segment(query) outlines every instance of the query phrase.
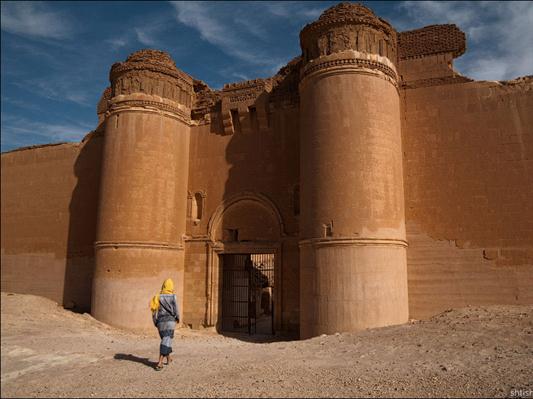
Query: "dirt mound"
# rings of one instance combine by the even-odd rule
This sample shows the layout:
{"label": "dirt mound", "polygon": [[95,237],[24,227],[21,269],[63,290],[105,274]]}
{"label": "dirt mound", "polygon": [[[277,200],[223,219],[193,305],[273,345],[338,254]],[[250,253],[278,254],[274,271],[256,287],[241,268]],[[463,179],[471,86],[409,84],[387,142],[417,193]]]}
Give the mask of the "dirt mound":
{"label": "dirt mound", "polygon": [[426,321],[412,321],[408,324],[367,330],[356,333],[340,333],[299,341],[285,341],[261,343],[246,336],[225,337],[209,331],[178,330],[174,342],[174,362],[161,372],[154,372],[160,339],[130,334],[107,326],[86,315],[75,314],[63,309],[53,301],[29,295],[11,295],[2,293],[2,346],[1,397],[52,397],[141,397],[148,396],[185,397],[255,397],[259,396],[298,397],[308,396],[321,397],[358,396],[381,397],[425,397],[446,396],[461,397],[527,396],[533,392],[533,374],[530,365],[533,354],[533,306],[507,306],[473,307],[446,311]]}
{"label": "dirt mound", "polygon": [[44,312],[49,313],[55,312],[59,310],[60,312],[64,310],[58,303],[47,298],[39,296],[31,295],[2,292],[1,294],[2,312],[2,316],[6,311],[15,310],[14,304],[24,309],[25,313],[29,313],[36,314]]}
{"label": "dirt mound", "polygon": [[[39,325],[46,324],[47,328],[52,329],[68,327],[72,331],[78,329],[81,331],[89,329],[110,331],[115,330],[111,327],[94,319],[90,314],[86,313],[81,314],[72,312],[65,309],[56,302],[44,297],[1,292],[1,301],[2,328],[10,326],[18,326]],[[116,329],[115,333],[122,333]]]}

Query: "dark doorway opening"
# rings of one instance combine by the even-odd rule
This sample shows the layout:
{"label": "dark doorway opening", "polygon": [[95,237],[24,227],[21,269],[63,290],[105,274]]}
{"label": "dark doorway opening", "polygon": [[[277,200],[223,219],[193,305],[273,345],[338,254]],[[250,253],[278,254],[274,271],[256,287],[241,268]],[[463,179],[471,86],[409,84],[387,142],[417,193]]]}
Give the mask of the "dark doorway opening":
{"label": "dark doorway opening", "polygon": [[250,253],[246,254],[220,254],[220,259],[222,267],[222,330],[228,332],[239,332],[251,334],[274,334],[274,253]]}

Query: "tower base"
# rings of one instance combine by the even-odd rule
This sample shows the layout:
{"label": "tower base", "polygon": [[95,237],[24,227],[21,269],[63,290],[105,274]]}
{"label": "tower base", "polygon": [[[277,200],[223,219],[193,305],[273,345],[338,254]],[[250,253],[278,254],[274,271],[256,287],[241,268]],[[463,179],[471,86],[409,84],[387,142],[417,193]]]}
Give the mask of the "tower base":
{"label": "tower base", "polygon": [[305,240],[300,245],[301,268],[300,281],[300,338],[304,339],[323,334],[332,334],[338,332],[353,332],[365,329],[405,323],[408,319],[407,275],[405,242],[398,240],[329,239]]}

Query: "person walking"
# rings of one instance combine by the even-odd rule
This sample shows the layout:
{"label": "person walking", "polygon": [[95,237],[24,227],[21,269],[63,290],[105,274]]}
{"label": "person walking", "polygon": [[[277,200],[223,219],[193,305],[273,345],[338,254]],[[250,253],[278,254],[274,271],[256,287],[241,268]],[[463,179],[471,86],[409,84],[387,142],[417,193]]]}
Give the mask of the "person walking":
{"label": "person walking", "polygon": [[159,360],[157,365],[155,366],[155,370],[160,371],[163,367],[163,361],[166,356],[167,362],[167,366],[171,361],[170,355],[172,352],[172,341],[176,324],[179,320],[179,313],[176,296],[174,292],[174,282],[169,278],[163,282],[160,294],[153,296],[150,302],[150,307],[154,324],[157,328],[161,339]]}

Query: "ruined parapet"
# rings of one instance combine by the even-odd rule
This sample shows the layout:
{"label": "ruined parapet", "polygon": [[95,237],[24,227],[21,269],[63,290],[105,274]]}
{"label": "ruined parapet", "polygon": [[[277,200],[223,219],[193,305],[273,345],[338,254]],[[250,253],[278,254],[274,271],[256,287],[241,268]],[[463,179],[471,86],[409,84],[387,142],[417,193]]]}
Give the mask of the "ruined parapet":
{"label": "ruined parapet", "polygon": [[98,119],[98,123],[99,125],[105,120],[106,114],[109,108],[109,100],[111,99],[112,95],[112,89],[111,87],[107,87],[103,92],[98,103],[96,108]]}
{"label": "ruined parapet", "polygon": [[418,29],[399,33],[398,37],[399,55],[399,59],[403,60],[437,54],[450,53],[456,58],[462,55],[466,50],[466,36],[455,24],[448,24],[446,25],[432,25]]}
{"label": "ruined parapet", "polygon": [[325,333],[357,330],[406,322],[408,317],[405,221],[397,63],[397,34],[390,24],[374,15],[370,9],[359,4],[342,3],[325,11],[318,20],[306,26],[299,34],[303,56],[299,85],[301,125],[300,134],[300,189],[301,203],[300,226],[300,336],[305,338]]}
{"label": "ruined parapet", "polygon": [[192,121],[198,125],[211,123],[213,114],[220,111],[220,106],[221,92],[218,90],[213,90],[206,84],[202,81],[198,80],[194,80],[193,86],[194,88],[194,102],[191,114]]}
{"label": "ruined parapet", "polygon": [[298,88],[300,77],[300,70],[302,63],[302,57],[299,56],[293,59],[286,65],[282,67],[272,79],[272,90],[269,96],[269,107],[271,112],[276,108],[282,108],[297,107],[299,104],[299,95]]}
{"label": "ruined parapet", "polygon": [[232,134],[237,131],[248,132],[267,128],[267,111],[266,106],[268,98],[268,94],[272,89],[272,83],[270,79],[257,79],[234,83],[225,84],[222,91],[221,104],[221,113],[224,131],[224,134]]}
{"label": "ruined parapet", "polygon": [[95,244],[96,258],[92,300],[92,313],[97,319],[116,326],[132,330],[145,330],[153,327],[146,301],[158,290],[164,278],[173,277],[180,302],[182,297],[184,260],[182,237],[185,233],[190,118],[193,95],[193,79],[177,69],[169,54],[154,50],[142,50],[131,54],[125,62],[113,64],[110,72],[111,96],[105,103],[105,140],[103,156],[97,236]]}
{"label": "ruined parapet", "polygon": [[466,34],[453,24],[431,25],[419,29],[398,33],[399,70],[401,77],[401,87],[406,89],[436,85],[467,82],[473,80],[461,75],[453,69],[453,60],[466,52]]}

